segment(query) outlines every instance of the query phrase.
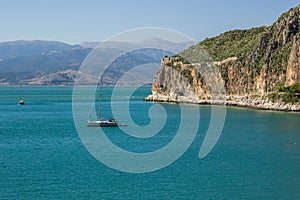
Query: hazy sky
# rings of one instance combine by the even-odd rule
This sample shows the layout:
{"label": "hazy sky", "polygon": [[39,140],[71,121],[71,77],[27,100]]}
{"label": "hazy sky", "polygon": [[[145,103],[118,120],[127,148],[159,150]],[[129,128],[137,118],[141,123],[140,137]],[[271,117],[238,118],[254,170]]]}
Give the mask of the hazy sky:
{"label": "hazy sky", "polygon": [[23,40],[21,39],[30,40],[36,39],[61,41],[74,44],[89,41],[100,41],[105,39],[120,32],[135,28],[148,27],[159,27],[172,29],[186,34],[196,40],[200,41],[207,37],[211,37],[232,29],[243,29],[265,25],[270,25],[284,12],[300,4],[299,0],[184,0],[78,0],[0,0],[0,22],[1,26],[0,37],[0,41]]}

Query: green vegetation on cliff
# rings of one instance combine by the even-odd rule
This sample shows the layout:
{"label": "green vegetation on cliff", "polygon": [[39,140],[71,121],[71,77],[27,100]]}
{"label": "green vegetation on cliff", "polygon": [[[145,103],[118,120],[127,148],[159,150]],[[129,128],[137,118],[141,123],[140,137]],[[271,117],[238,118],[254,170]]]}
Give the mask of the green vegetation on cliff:
{"label": "green vegetation on cliff", "polygon": [[300,102],[300,84],[293,84],[295,85],[287,86],[279,86],[277,87],[277,91],[273,93],[269,94],[269,98],[273,100],[273,101],[277,101],[280,100],[287,103],[296,103]]}
{"label": "green vegetation on cliff", "polygon": [[266,26],[244,30],[239,30],[229,31],[216,37],[205,40],[198,45],[202,46],[207,51],[214,61],[221,61],[230,57],[237,57],[242,66],[249,66],[254,71],[254,75],[258,74],[264,64],[268,64],[268,71],[273,74],[278,75],[286,72],[286,68],[291,50],[294,36],[299,35],[299,6],[281,15],[275,23],[267,28]]}
{"label": "green vegetation on cliff", "polygon": [[261,27],[259,28],[254,28],[247,30],[235,30],[224,33],[217,37],[205,39],[205,40],[199,44],[207,51],[214,61],[221,61],[226,59],[230,57],[237,57],[242,61],[246,60],[247,55],[251,54],[258,44],[262,37],[266,32],[268,28],[266,27]]}

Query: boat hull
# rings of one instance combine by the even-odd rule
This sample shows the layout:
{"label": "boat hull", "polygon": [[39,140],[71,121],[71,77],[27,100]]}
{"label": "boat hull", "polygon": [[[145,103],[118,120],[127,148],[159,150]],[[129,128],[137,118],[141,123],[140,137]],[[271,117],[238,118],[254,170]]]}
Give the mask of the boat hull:
{"label": "boat hull", "polygon": [[118,126],[118,122],[116,120],[112,119],[113,120],[103,120],[93,121],[89,121],[87,122],[87,126],[96,126],[107,127]]}

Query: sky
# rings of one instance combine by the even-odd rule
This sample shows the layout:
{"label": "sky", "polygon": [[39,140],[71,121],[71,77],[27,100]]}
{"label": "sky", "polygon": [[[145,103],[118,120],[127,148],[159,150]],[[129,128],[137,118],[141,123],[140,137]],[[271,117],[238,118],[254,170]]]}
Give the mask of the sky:
{"label": "sky", "polygon": [[197,41],[201,41],[206,38],[216,36],[226,31],[234,29],[246,29],[266,25],[271,25],[284,12],[300,4],[299,0],[63,0],[0,0],[0,42],[18,40],[52,40],[64,42],[71,44],[79,44],[83,42],[102,41],[121,32],[136,28],[149,27],[160,27],[175,30],[185,34]]}

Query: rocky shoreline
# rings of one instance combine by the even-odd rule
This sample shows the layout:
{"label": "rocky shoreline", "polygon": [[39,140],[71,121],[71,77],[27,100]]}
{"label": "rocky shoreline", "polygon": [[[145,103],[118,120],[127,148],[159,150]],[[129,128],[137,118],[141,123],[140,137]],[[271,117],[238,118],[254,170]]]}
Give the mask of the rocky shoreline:
{"label": "rocky shoreline", "polygon": [[271,101],[264,96],[260,97],[252,98],[248,96],[227,96],[222,100],[197,99],[193,97],[188,97],[184,96],[174,97],[166,95],[158,94],[154,94],[156,95],[150,95],[143,100],[148,101],[160,102],[181,103],[185,103],[205,105],[221,105],[232,106],[249,108],[261,110],[286,111],[284,112],[300,112],[300,104],[293,104],[289,103],[281,102],[280,101],[276,102]]}

